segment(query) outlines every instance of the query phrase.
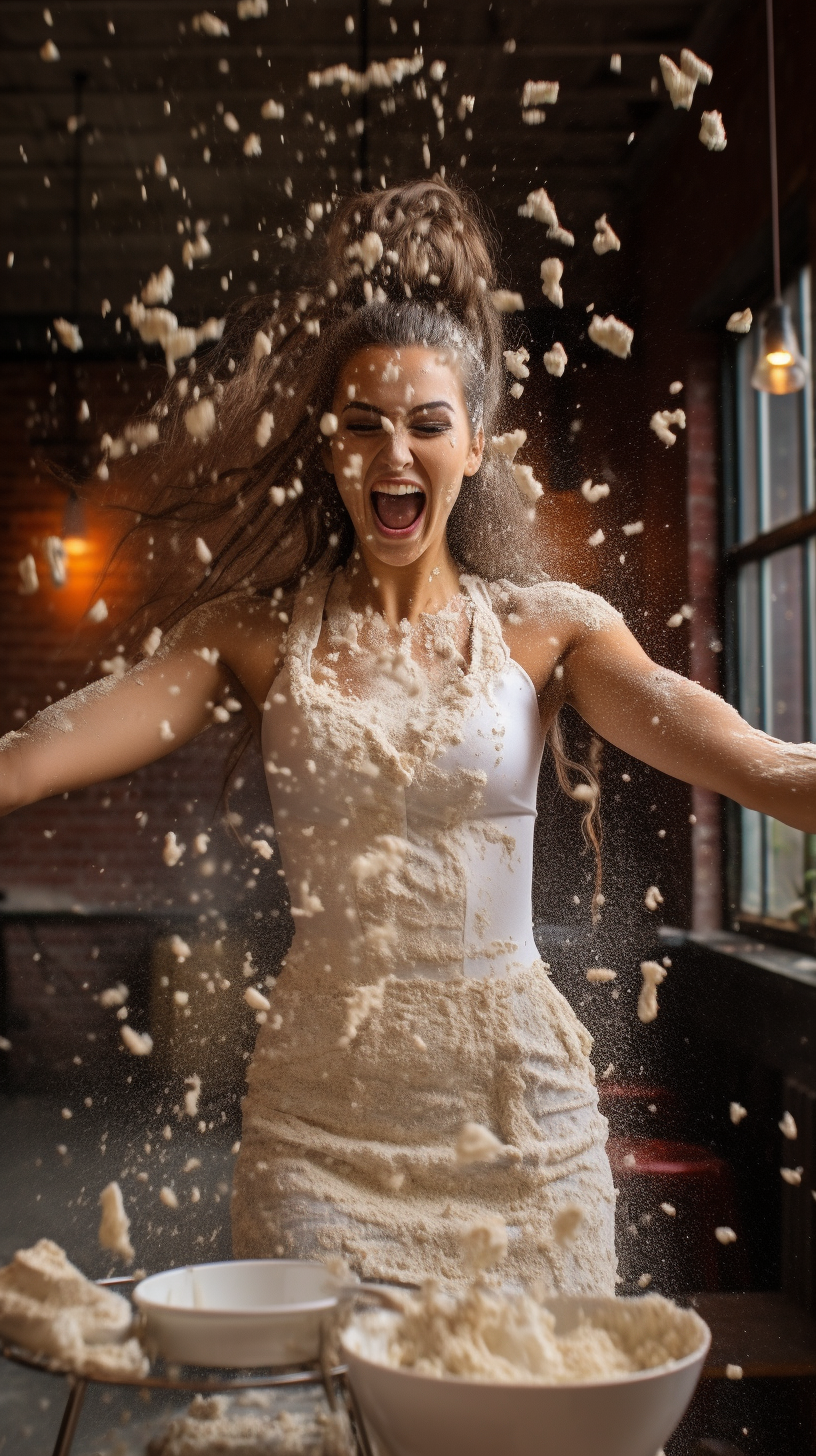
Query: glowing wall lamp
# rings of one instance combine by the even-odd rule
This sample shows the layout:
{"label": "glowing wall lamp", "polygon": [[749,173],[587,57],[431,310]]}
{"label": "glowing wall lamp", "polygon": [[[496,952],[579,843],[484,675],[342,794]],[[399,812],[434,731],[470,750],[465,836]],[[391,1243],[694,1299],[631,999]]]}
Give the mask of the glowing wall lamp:
{"label": "glowing wall lamp", "polygon": [[48,565],[53,587],[60,588],[66,586],[69,579],[69,558],[85,555],[91,548],[87,533],[83,504],[71,488],[63,515],[62,536],[52,535],[44,538],[43,549]]}
{"label": "glowing wall lamp", "polygon": [[76,556],[85,554],[90,548],[83,504],[72,489],[65,506],[63,518],[62,538],[64,549],[69,556]]}
{"label": "glowing wall lamp", "polygon": [[53,586],[59,588],[65,586],[68,579],[67,562],[67,554],[62,539],[57,536],[49,536],[44,539],[43,547],[50,573]]}
{"label": "glowing wall lamp", "polygon": [[774,301],[763,313],[760,323],[759,352],[750,382],[756,390],[778,395],[794,393],[804,388],[808,374],[808,365],[801,353],[789,306],[782,299],[781,282],[775,87],[773,0],[766,0],[766,9],[771,207],[774,289]]}

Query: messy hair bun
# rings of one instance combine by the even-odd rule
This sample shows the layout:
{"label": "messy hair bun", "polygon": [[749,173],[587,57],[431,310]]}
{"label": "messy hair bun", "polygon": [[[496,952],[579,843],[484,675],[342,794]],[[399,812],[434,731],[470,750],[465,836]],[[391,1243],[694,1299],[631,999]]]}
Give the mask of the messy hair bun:
{"label": "messy hair bun", "polygon": [[[237,591],[288,593],[309,573],[328,572],[348,558],[354,539],[353,527],[332,478],[323,469],[318,421],[330,406],[338,373],[352,353],[371,344],[422,344],[450,352],[458,364],[473,429],[482,424],[488,444],[480,470],[465,482],[449,521],[448,540],[460,567],[487,579],[508,578],[522,584],[541,577],[534,555],[528,516],[505,456],[489,447],[503,391],[503,321],[490,302],[495,279],[491,236],[471,198],[439,180],[425,180],[341,200],[331,217],[323,257],[306,286],[288,298],[257,296],[232,307],[221,338],[196,374],[195,404],[184,381],[172,383],[154,410],[145,439],[159,437],[161,456],[149,448],[110,477],[109,497],[139,511],[137,531],[166,529],[168,549],[151,552],[154,574],[148,592],[151,620],[170,625],[196,604]],[[193,544],[203,534],[214,559],[204,569]]]}
{"label": "messy hair bun", "polygon": [[[365,299],[361,273],[372,274],[372,262],[377,265],[377,282],[393,300],[407,294],[434,304],[438,298],[469,327],[499,335],[491,326],[486,291],[494,286],[494,265],[487,229],[477,216],[474,202],[444,182],[435,180],[414,182],[395,188],[350,197],[339,204],[327,236],[326,249],[330,277],[353,304],[361,305]],[[382,253],[375,243],[367,264],[365,239],[374,233],[380,239]]]}
{"label": "messy hair bun", "polygon": [[489,298],[494,285],[494,269],[487,236],[474,211],[454,189],[439,181],[426,181],[348,199],[339,206],[326,240],[326,264],[335,325],[332,342],[332,357],[343,362],[357,349],[371,343],[401,345],[420,342],[447,349],[458,359],[473,427],[484,422],[485,404],[491,420],[496,412],[502,374],[502,326]]}
{"label": "messy hair bun", "polygon": [[472,201],[442,181],[423,181],[347,199],[339,206],[327,238],[327,273],[345,307],[354,310],[374,301],[399,305],[410,299],[435,312],[446,311],[478,348],[485,374],[497,391],[501,379],[503,331],[500,319],[489,298],[496,284],[490,237]]}

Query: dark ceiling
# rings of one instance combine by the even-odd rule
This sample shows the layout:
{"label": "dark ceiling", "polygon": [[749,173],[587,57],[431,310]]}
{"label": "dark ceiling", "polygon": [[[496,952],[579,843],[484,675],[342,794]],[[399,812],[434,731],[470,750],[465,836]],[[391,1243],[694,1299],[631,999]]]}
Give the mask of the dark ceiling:
{"label": "dark ceiling", "polygon": [[[306,233],[307,207],[364,182],[387,184],[443,167],[473,187],[495,214],[507,254],[506,280],[519,286],[517,261],[532,227],[516,211],[530,189],[546,184],[564,226],[585,234],[602,211],[619,224],[677,121],[661,79],[657,59],[663,50],[677,59],[683,44],[706,56],[743,0],[527,0],[522,4],[492,4],[479,0],[285,0],[268,0],[268,15],[240,20],[234,0],[213,7],[230,34],[213,36],[201,30],[199,0],[67,0],[44,9],[30,0],[4,0],[0,10],[2,256],[14,252],[13,267],[1,267],[0,348],[5,356],[44,349],[46,324],[56,313],[80,320],[90,353],[121,352],[126,333],[115,335],[115,318],[151,272],[168,262],[177,276],[173,305],[185,323],[219,311],[236,291],[296,283],[316,245]],[[421,46],[424,68],[394,84],[344,96],[340,85],[310,87],[308,73],[341,63],[362,71],[370,62],[410,56]],[[539,125],[524,124],[520,99],[527,80],[559,80],[560,96]],[[207,222],[211,254],[187,271],[181,249],[200,218]],[[283,120],[263,120],[260,107],[270,98],[284,106]],[[246,157],[242,146],[250,132],[260,136],[261,155]],[[476,97],[472,114],[457,115],[463,95]],[[51,40],[60,59],[42,60],[39,49]],[[154,160],[166,158],[167,177],[156,176]],[[101,299],[111,300],[112,314],[102,321]],[[235,116],[237,132],[225,125],[225,113]]]}

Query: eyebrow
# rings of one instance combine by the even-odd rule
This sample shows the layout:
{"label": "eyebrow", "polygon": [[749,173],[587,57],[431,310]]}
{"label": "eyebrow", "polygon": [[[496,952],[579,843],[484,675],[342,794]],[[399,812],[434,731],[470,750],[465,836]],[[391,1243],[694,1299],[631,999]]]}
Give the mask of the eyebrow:
{"label": "eyebrow", "polygon": [[[384,412],[381,408],[355,399],[347,403],[343,408],[342,414],[351,409],[360,409],[381,416]],[[414,406],[408,413],[413,414],[419,411],[425,411],[437,408],[445,408],[453,412],[453,406],[447,401],[443,399]]]}

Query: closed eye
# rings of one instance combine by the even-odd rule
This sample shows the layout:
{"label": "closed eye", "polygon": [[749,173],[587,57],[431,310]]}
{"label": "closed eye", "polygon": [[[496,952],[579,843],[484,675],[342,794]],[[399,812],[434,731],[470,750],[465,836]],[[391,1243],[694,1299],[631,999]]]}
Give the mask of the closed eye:
{"label": "closed eye", "polygon": [[[454,411],[449,402],[443,399],[416,406],[408,418],[408,429],[421,438],[430,438],[452,429]],[[345,429],[358,436],[370,436],[384,431],[381,423],[382,413],[378,407],[367,401],[357,400],[347,404],[343,411]],[[433,410],[440,410],[441,414],[433,418]]]}
{"label": "closed eye", "polygon": [[[451,429],[451,423],[446,420],[419,420],[410,423],[408,427],[411,433],[423,437],[431,437],[442,433]],[[378,420],[345,420],[345,427],[348,431],[356,435],[371,435],[385,432]]]}

